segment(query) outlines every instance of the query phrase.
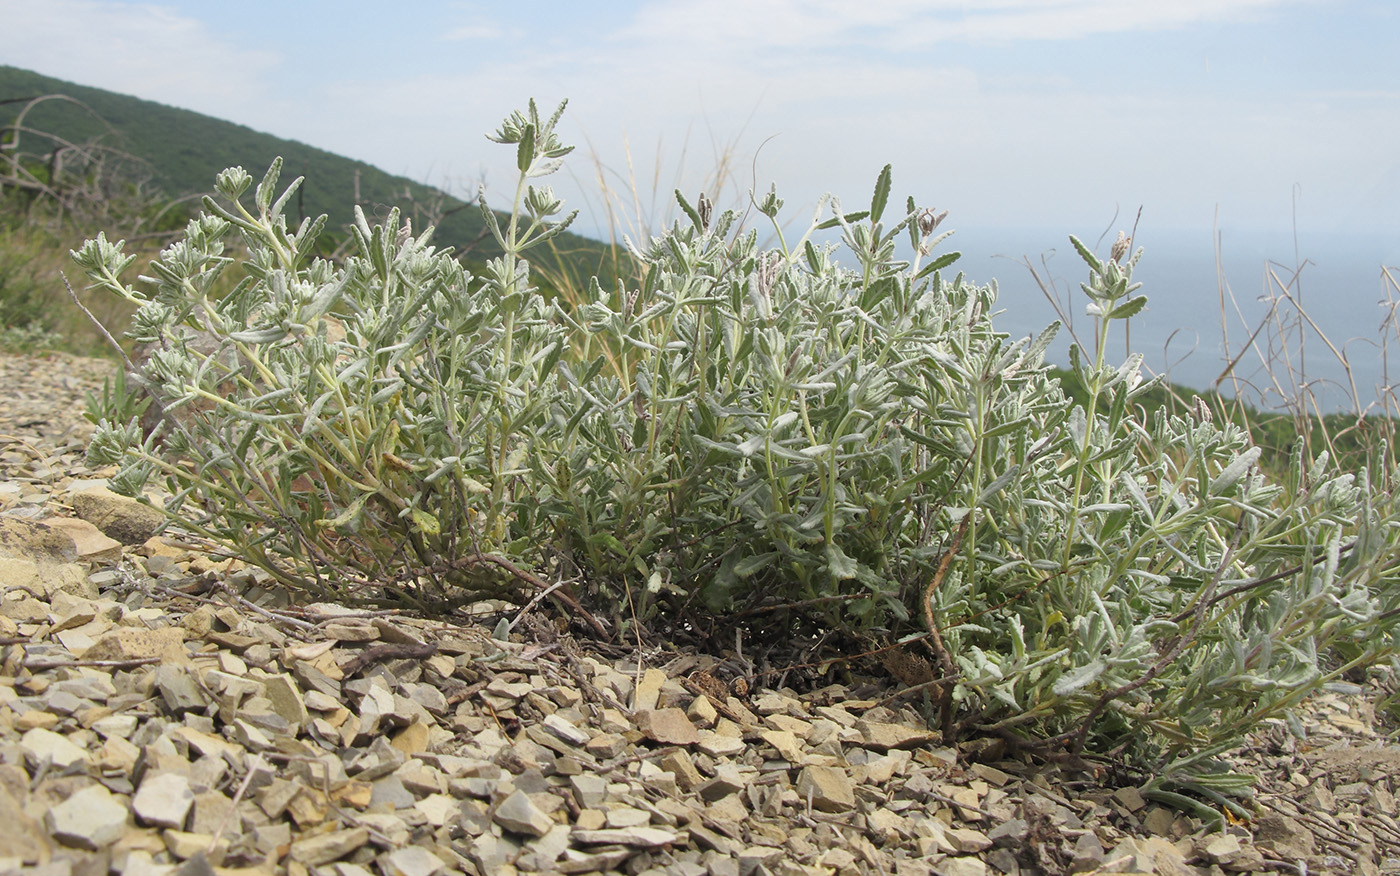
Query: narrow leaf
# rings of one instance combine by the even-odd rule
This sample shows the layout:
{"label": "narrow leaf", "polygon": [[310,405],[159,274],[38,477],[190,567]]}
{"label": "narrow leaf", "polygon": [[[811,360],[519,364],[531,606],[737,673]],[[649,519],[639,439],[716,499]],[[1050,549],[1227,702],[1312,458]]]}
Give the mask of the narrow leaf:
{"label": "narrow leaf", "polygon": [[1108,319],[1126,319],[1135,315],[1141,311],[1147,302],[1147,298],[1145,295],[1132,298],[1114,308],[1108,315]]}
{"label": "narrow leaf", "polygon": [[921,279],[936,271],[938,271],[955,263],[961,256],[961,251],[955,251],[946,253],[940,255],[922,268],[915,277],[916,280]]}
{"label": "narrow leaf", "polygon": [[871,204],[870,215],[872,222],[879,222],[887,203],[891,188],[892,180],[892,166],[888,163],[882,170],[877,181]]}
{"label": "narrow leaf", "polygon": [[1100,676],[1107,668],[1107,662],[1100,659],[1074,669],[1060,677],[1055,683],[1052,689],[1055,696],[1064,696],[1087,686]]}
{"label": "narrow leaf", "polygon": [[534,159],[535,143],[535,125],[527,125],[524,129],[517,150],[517,165],[520,173],[527,173]]}

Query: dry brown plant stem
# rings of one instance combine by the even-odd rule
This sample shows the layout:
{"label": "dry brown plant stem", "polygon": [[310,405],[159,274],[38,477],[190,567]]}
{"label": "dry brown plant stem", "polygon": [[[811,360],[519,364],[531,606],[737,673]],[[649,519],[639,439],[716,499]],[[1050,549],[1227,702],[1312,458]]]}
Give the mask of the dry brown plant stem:
{"label": "dry brown plant stem", "polygon": [[[940,587],[953,560],[959,552],[974,512],[969,511],[963,518],[957,529],[947,550],[942,554],[936,571],[926,587],[922,596],[922,606],[931,648],[945,677],[952,678],[958,675],[956,666],[941,634],[941,630],[933,615],[932,600],[935,591]],[[944,745],[953,745],[956,741],[956,727],[953,717],[953,685],[949,683],[940,687],[939,705]]]}

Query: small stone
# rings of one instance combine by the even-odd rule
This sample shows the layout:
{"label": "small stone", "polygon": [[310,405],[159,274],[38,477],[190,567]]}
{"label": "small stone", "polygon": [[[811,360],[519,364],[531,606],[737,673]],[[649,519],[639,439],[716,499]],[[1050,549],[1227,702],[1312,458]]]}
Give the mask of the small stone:
{"label": "small stone", "polygon": [[307,708],[319,712],[335,712],[343,707],[337,698],[328,695],[319,690],[307,690],[304,696],[304,702]]}
{"label": "small stone", "polygon": [[[956,828],[948,828],[944,832],[947,839],[958,853],[971,854],[979,853],[993,846],[993,841],[988,835],[974,829]],[[1102,846],[1099,851],[1102,853]]]}
{"label": "small stone", "polygon": [[120,561],[122,556],[122,543],[106,535],[94,525],[84,520],[64,517],[52,517],[43,521],[52,528],[62,532],[71,538],[77,553],[77,558],[86,562],[99,563],[114,563]]}
{"label": "small stone", "polygon": [[429,794],[418,801],[413,808],[424,817],[427,822],[435,827],[440,827],[457,817],[460,811],[460,804],[456,799],[446,794]]}
{"label": "small stone", "polygon": [[1232,864],[1242,854],[1242,847],[1238,837],[1232,834],[1221,834],[1206,836],[1198,845],[1198,851],[1212,863],[1224,866]]}
{"label": "small stone", "polygon": [[34,729],[51,730],[57,726],[61,720],[59,715],[52,712],[35,710],[17,715],[13,720],[13,727],[16,731],[25,732]]}
{"label": "small stone", "polygon": [[421,795],[446,792],[448,786],[447,777],[437,768],[428,764],[421,760],[415,758],[407,761],[396,773],[405,787],[416,794]]}
{"label": "small stone", "polygon": [[704,778],[699,772],[687,751],[679,750],[668,753],[662,759],[660,765],[662,769],[673,774],[680,789],[688,792],[703,782]]}
{"label": "small stone", "polygon": [[301,792],[301,785],[281,778],[274,778],[271,782],[260,790],[255,797],[258,806],[268,818],[275,819],[280,818],[286,810],[292,799]]}
{"label": "small stone", "polygon": [[376,641],[380,638],[380,632],[372,624],[362,621],[349,620],[345,621],[326,623],[323,628],[325,635],[329,638],[342,642],[362,643]]}
{"label": "small stone", "polygon": [[705,730],[699,732],[700,739],[697,745],[698,750],[712,757],[721,758],[733,757],[743,753],[748,747],[742,738],[719,733],[715,731]]}
{"label": "small stone", "polygon": [[667,679],[666,673],[659,669],[648,669],[643,673],[634,690],[633,708],[635,712],[651,711],[657,708],[661,689]]}
{"label": "small stone", "polygon": [[296,728],[304,728],[309,722],[309,715],[299,687],[289,674],[283,673],[262,679],[262,683],[265,695],[272,705],[273,711]]}
{"label": "small stone", "polygon": [[1017,849],[1023,846],[1029,834],[1029,825],[1025,820],[1018,818],[1012,818],[1001,822],[988,831],[987,837],[996,847]]}
{"label": "small stone", "polygon": [[712,803],[743,789],[745,784],[731,765],[728,769],[720,769],[714,778],[700,784],[695,790],[698,796],[707,803]]}
{"label": "small stone", "polygon": [[589,740],[589,734],[573,724],[556,712],[546,716],[543,722],[544,728],[561,740],[571,745],[578,746],[584,746]]}
{"label": "small stone", "polygon": [[751,876],[763,868],[769,868],[775,865],[785,857],[784,849],[765,846],[751,846],[740,851],[737,856],[740,876]]}
{"label": "small stone", "polygon": [[606,760],[618,756],[627,746],[628,742],[625,736],[614,733],[602,733],[588,740],[585,746],[585,751],[594,757]]}
{"label": "small stone", "polygon": [[897,774],[903,774],[911,758],[910,753],[906,751],[893,751],[887,754],[876,757],[868,761],[865,766],[865,781],[874,784],[884,784],[888,782]]}
{"label": "small stone", "polygon": [[430,745],[431,729],[429,725],[420,721],[415,721],[394,736],[390,744],[396,749],[410,756],[427,751]]}
{"label": "small stone", "polygon": [[642,826],[650,824],[651,816],[649,812],[632,807],[618,806],[609,809],[606,813],[606,827],[611,828],[629,828]]}
{"label": "small stone", "polygon": [[85,660],[106,660],[123,661],[147,658],[159,660],[161,664],[188,664],[189,657],[184,645],[184,631],[177,627],[165,627],[154,629],[131,627],[119,627],[104,635],[83,655]]}
{"label": "small stone", "polygon": [[507,709],[517,701],[523,698],[534,690],[534,686],[527,682],[508,682],[500,678],[494,678],[481,693],[494,695],[498,700],[503,700]]}
{"label": "small stone", "polygon": [[635,827],[622,829],[580,830],[576,829],[572,832],[572,839],[579,844],[590,845],[607,845],[618,844],[638,848],[658,848],[682,841],[682,837],[672,831],[659,828],[645,827]]}
{"label": "small stone", "polygon": [[1001,788],[1010,782],[1012,778],[1009,774],[988,764],[980,763],[973,763],[970,768],[972,774],[994,787]]}
{"label": "small stone", "polygon": [[708,820],[718,823],[741,824],[747,821],[750,815],[749,809],[741,794],[735,793],[720,798],[710,803],[706,808],[705,815]]}
{"label": "small stone", "polygon": [[413,806],[416,801],[416,797],[406,789],[401,778],[395,773],[376,780],[372,784],[372,794],[369,806],[378,808],[401,809]]}
{"label": "small stone", "polygon": [[154,674],[156,686],[168,710],[176,715],[186,711],[201,711],[208,706],[209,700],[195,677],[184,666],[176,664],[163,664],[156,667]]}
{"label": "small stone", "polygon": [[87,760],[87,751],[75,745],[64,736],[44,728],[34,728],[24,733],[19,744],[27,759],[34,767],[47,761],[59,769],[64,769]]}
{"label": "small stone", "polygon": [[1070,868],[1071,873],[1080,873],[1097,869],[1103,862],[1105,855],[1104,847],[1096,835],[1091,831],[1079,836],[1074,846]]}
{"label": "small stone", "polygon": [[880,808],[870,812],[866,816],[867,826],[870,831],[886,842],[898,842],[898,837],[908,831],[908,823],[904,817],[887,809]]}
{"label": "small stone", "polygon": [[113,795],[102,785],[89,785],[50,809],[45,815],[46,825],[53,838],[66,845],[91,850],[97,850],[113,843],[122,836],[127,822],[128,810],[123,800]]}
{"label": "small stone", "polygon": [[98,486],[70,494],[68,500],[77,516],[93,524],[106,535],[125,545],[139,545],[149,540],[166,521],[166,516],[159,510],[134,498],[119,495],[103,487]]}
{"label": "small stone", "polygon": [[635,718],[638,728],[647,738],[664,745],[693,745],[701,741],[700,734],[681,708],[667,708],[654,710],[638,711]]}
{"label": "small stone", "polygon": [[239,746],[211,733],[206,733],[189,726],[180,726],[168,731],[171,737],[181,739],[202,757],[210,757],[235,762],[243,756],[244,752]]}
{"label": "small stone", "polygon": [[1175,844],[1162,837],[1151,837],[1137,841],[1139,852],[1138,858],[1150,863],[1152,871],[1161,876],[1192,876],[1200,871],[1186,863],[1186,856]]}
{"label": "small stone", "polygon": [[41,857],[47,857],[49,852],[48,843],[41,826],[24,811],[24,803],[28,796],[27,783],[18,767],[0,767],[0,823],[6,824],[6,830],[0,831],[0,858],[18,862],[38,862]]}
{"label": "small stone", "polygon": [[383,876],[434,876],[445,867],[444,862],[431,852],[420,846],[408,846],[396,850],[378,859],[379,868]]}
{"label": "small stone", "polygon": [[865,747],[880,751],[915,748],[940,739],[940,733],[895,724],[874,722],[861,719],[856,721],[855,728],[861,735]]}
{"label": "small stone", "polygon": [[503,828],[516,833],[539,837],[544,836],[554,825],[553,819],[536,805],[525,792],[516,790],[498,804],[493,815],[493,820]]}
{"label": "small stone", "polygon": [[175,773],[163,773],[155,776],[148,772],[132,800],[132,809],[141,823],[151,826],[166,828],[183,829],[187,817],[194,802],[194,797],[188,777]]}
{"label": "small stone", "polygon": [[782,758],[795,766],[801,766],[805,761],[805,753],[802,746],[798,742],[796,735],[789,731],[775,730],[761,732],[760,737],[775,749]]}
{"label": "small stone", "polygon": [[1114,790],[1113,797],[1129,812],[1138,812],[1146,806],[1146,801],[1137,788],[1128,786]]}
{"label": "small stone", "polygon": [[556,865],[559,872],[566,874],[614,872],[621,864],[633,856],[634,852],[630,849],[606,850],[595,853],[585,853],[571,849],[566,851]]}
{"label": "small stone", "polygon": [[702,694],[693,699],[685,712],[696,727],[707,729],[713,728],[718,718],[718,712],[709,698]]}
{"label": "small stone", "polygon": [[197,833],[216,834],[224,824],[235,824],[231,816],[234,807],[232,801],[218,790],[209,790],[194,795],[192,811],[188,824],[191,831]]}
{"label": "small stone", "polygon": [[1315,838],[1312,832],[1295,818],[1279,813],[1270,812],[1259,816],[1253,823],[1255,840],[1264,850],[1272,852],[1274,857],[1290,861],[1309,857],[1314,854]]}
{"label": "small stone", "polygon": [[[166,848],[173,857],[182,861],[193,860],[197,862],[206,855],[215,862],[220,862],[227,853],[229,843],[227,839],[221,837],[215,842],[213,835],[168,829],[163,832],[162,837]],[[215,847],[210,851],[211,844]]]}
{"label": "small stone", "polygon": [[341,830],[296,841],[291,844],[289,853],[290,859],[306,866],[320,866],[342,858],[365,845],[369,839],[369,833],[366,828],[358,827],[353,829]]}
{"label": "small stone", "polygon": [[317,827],[325,822],[329,814],[329,804],[323,792],[303,787],[302,792],[289,801],[286,812],[298,828],[302,830]]}
{"label": "small stone", "polygon": [[1163,837],[1169,836],[1176,817],[1170,810],[1160,806],[1156,806],[1150,809],[1142,821],[1144,829],[1154,836]]}
{"label": "small stone", "polygon": [[985,863],[977,857],[949,857],[938,863],[935,872],[942,876],[986,876],[988,871]]}
{"label": "small stone", "polygon": [[797,792],[802,801],[810,800],[813,808],[826,812],[839,812],[851,809],[855,806],[854,790],[849,776],[839,768],[827,766],[807,765],[800,773],[797,784]]}
{"label": "small stone", "polygon": [[606,799],[608,782],[604,777],[594,774],[584,774],[571,776],[569,780],[574,792],[575,798],[582,810],[596,808]]}

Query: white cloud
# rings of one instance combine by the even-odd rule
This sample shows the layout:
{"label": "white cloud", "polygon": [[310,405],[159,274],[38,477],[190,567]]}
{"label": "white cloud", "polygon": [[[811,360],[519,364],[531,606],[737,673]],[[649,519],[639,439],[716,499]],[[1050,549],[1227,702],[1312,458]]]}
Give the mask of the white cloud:
{"label": "white cloud", "polygon": [[228,118],[266,95],[268,77],[281,62],[277,53],[239,47],[219,37],[202,21],[182,15],[170,7],[147,3],[131,4],[89,0],[0,0],[0,17],[7,33],[3,60],[8,64],[60,78]]}
{"label": "white cloud", "polygon": [[755,46],[777,49],[797,48],[882,47],[907,50],[951,41],[968,42],[1071,39],[1103,33],[1173,29],[1201,22],[1247,19],[1270,10],[1297,4],[1299,0],[1016,0],[993,0],[972,4],[957,0],[885,0],[879,3],[852,3],[847,0],[711,0],[702,4],[686,0],[658,0],[642,7],[634,22],[616,34],[625,41],[699,43],[711,51],[752,51]]}
{"label": "white cloud", "polygon": [[[613,185],[626,190],[635,176],[644,206],[655,188],[662,205],[676,186],[693,196],[728,152],[732,174],[729,204],[742,206],[746,189],[775,181],[793,216],[828,188],[857,205],[886,161],[894,163],[897,193],[954,210],[959,224],[1045,224],[1080,228],[1144,202],[1149,218],[1173,224],[1207,221],[1216,202],[1228,213],[1246,203],[1262,223],[1299,181],[1314,206],[1337,216],[1394,216],[1394,143],[1400,142],[1396,97],[1368,80],[1330,81],[1325,92],[1264,94],[1223,87],[1191,91],[1164,75],[1122,94],[1044,63],[1001,70],[978,65],[977,52],[939,51],[956,41],[1061,40],[1097,33],[1185,28],[1196,22],[1251,20],[1305,0],[984,0],[888,0],[860,5],[843,0],[650,0],[620,21],[600,14],[589,37],[537,10],[513,13],[472,3],[448,27],[407,31],[437,63],[320,67],[301,58],[242,48],[209,23],[160,5],[72,0],[0,0],[0,20],[7,24],[4,62],[209,113],[376,163],[388,171],[440,182],[447,176],[474,178],[483,167],[495,189],[513,184],[512,152],[484,141],[503,116],[533,96],[547,112],[562,97],[572,98],[562,133],[581,148],[568,162],[575,179],[550,179],[575,206],[596,205],[580,224],[602,224],[592,158],[611,170]],[[364,57],[372,49],[352,36],[344,54]],[[1356,167],[1375,180],[1358,188]],[[469,41],[469,52],[441,41]]]}

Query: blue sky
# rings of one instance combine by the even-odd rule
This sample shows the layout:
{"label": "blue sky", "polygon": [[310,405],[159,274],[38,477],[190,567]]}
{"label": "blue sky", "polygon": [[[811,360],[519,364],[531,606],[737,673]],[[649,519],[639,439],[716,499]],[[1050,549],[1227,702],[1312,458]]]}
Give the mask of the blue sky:
{"label": "blue sky", "polygon": [[1222,228],[1287,229],[1296,203],[1301,226],[1321,232],[1400,232],[1400,4],[1368,0],[988,0],[976,4],[943,0],[751,0],[497,3],[244,0],[237,5],[189,0],[0,0],[1,62],[214,115],[360,159],[427,182],[465,189],[478,179],[503,198],[512,181],[510,154],[481,136],[532,96],[546,106],[570,98],[563,136],[580,147],[555,187],[584,212],[580,228],[593,231],[607,222],[596,167],[615,190],[641,189],[640,210],[651,221],[664,218],[670,189],[714,190],[718,156],[729,154],[728,204],[774,182],[797,218],[828,189],[853,206],[865,201],[880,167],[894,163],[896,195],[950,211],[958,228],[1040,227],[1092,236],[1142,206],[1145,226],[1158,229],[1209,229],[1218,209]]}

